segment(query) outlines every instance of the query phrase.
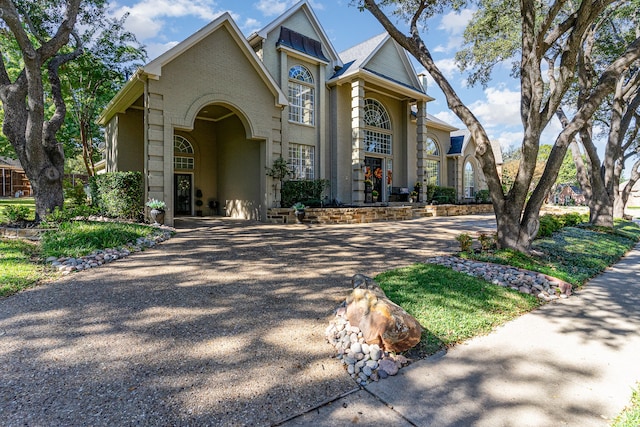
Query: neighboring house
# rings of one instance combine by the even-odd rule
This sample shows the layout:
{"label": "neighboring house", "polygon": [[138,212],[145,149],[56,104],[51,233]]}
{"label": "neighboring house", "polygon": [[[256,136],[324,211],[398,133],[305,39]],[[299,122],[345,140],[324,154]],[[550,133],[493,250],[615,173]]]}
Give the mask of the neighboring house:
{"label": "neighboring house", "polygon": [[224,14],[179,44],[141,68],[112,100],[99,119],[106,130],[105,170],[110,171],[136,170],[144,173],[146,197],[164,200],[169,207],[164,220],[171,225],[176,215],[193,215],[195,194],[199,189],[205,204],[216,201],[220,214],[233,217],[265,220],[268,208],[278,206],[279,191],[265,171],[281,155],[295,170],[294,179],[327,179],[330,183],[328,199],[350,204],[364,204],[365,175],[372,176],[382,201],[390,201],[393,188],[412,188],[417,181],[456,187],[461,198],[472,197],[474,192],[486,186],[475,157],[473,141],[463,138],[453,150],[451,133],[455,128],[427,114],[428,96],[405,51],[386,32],[341,53],[336,52],[308,2],[304,0],[294,6],[260,31],[245,38],[229,14]]}
{"label": "neighboring house", "polygon": [[19,161],[15,159],[11,159],[6,157],[0,157],[0,197],[10,197],[31,196],[31,185]]}
{"label": "neighboring house", "polygon": [[567,184],[562,184],[557,186],[554,196],[554,203],[558,205],[579,205],[581,206],[586,204],[586,199],[582,191],[579,187]]}

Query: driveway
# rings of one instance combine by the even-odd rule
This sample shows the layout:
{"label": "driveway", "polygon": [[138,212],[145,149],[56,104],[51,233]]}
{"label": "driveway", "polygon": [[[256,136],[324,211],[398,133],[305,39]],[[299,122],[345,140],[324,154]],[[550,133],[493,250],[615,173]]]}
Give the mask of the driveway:
{"label": "driveway", "polygon": [[349,225],[282,226],[215,218],[178,220],[176,236],[157,247],[100,268],[89,270],[0,300],[0,418],[3,426],[75,425],[272,425],[349,391],[356,387],[339,363],[330,357],[333,349],[324,341],[324,331],[335,309],[349,292],[351,275],[361,273],[373,276],[389,269],[424,261],[427,257],[457,250],[456,234],[496,228],[492,215],[419,219],[402,222]]}

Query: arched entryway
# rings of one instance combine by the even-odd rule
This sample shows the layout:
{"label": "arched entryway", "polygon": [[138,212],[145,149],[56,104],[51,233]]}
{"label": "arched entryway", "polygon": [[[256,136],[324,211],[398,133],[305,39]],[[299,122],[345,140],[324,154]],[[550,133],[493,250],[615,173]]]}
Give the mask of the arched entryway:
{"label": "arched entryway", "polygon": [[261,153],[263,145],[261,141],[248,138],[247,122],[242,113],[229,106],[214,103],[202,107],[195,116],[192,129],[174,128],[174,203],[176,215],[218,215],[248,219],[260,219],[261,193]]}

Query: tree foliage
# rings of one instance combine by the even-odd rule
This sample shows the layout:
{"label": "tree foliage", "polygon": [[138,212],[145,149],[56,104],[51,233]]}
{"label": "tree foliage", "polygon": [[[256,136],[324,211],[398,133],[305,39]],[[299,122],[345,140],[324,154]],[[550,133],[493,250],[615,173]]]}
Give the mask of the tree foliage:
{"label": "tree foliage", "polygon": [[[362,0],[357,3],[373,14],[395,40],[418,60],[431,75],[445,95],[449,107],[469,129],[477,147],[476,153],[490,190],[496,216],[499,247],[528,251],[539,227],[539,211],[555,181],[569,145],[579,131],[590,119],[604,98],[613,91],[617,80],[640,56],[640,42],[638,38],[627,44],[624,51],[605,63],[598,75],[596,83],[577,108],[574,115],[557,137],[538,183],[530,193],[530,187],[534,177],[542,132],[554,116],[574,81],[582,47],[587,33],[601,16],[610,12],[622,2],[607,0],[596,2],[537,1],[531,0],[480,0],[476,20],[482,19],[475,40],[469,40],[472,53],[466,57],[469,64],[475,68],[477,81],[486,81],[493,67],[507,58],[518,58],[514,73],[520,81],[521,103],[520,113],[523,126],[522,157],[513,184],[507,193],[503,193],[502,186],[488,136],[483,125],[463,102],[436,64],[421,34],[425,20],[446,8],[458,8],[464,5],[464,1],[393,0]],[[409,27],[408,35],[401,32],[389,18],[392,13],[406,21]],[[499,43],[505,43],[506,52],[498,54]],[[484,42],[495,49],[485,48]]]}

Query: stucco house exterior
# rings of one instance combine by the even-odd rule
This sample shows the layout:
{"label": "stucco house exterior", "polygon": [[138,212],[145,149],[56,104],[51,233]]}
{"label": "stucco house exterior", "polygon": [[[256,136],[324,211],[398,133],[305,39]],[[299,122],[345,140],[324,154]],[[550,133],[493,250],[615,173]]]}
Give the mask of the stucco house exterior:
{"label": "stucco house exterior", "polygon": [[451,134],[458,129],[426,113],[431,100],[404,50],[386,32],[340,53],[336,52],[307,0],[302,0],[261,30],[245,38],[229,14],[224,14],[179,44],[139,69],[105,109],[98,121],[106,128],[106,171],[142,171],[146,182],[146,197],[164,200],[168,205],[165,221],[171,225],[175,216],[195,214],[197,199],[217,214],[239,218],[265,220],[268,209],[279,205],[279,193],[265,170],[282,155],[295,171],[294,179],[327,179],[330,183],[327,199],[354,205],[365,204],[365,175],[372,176],[382,202],[389,202],[394,188],[412,188],[416,182],[455,187],[459,198],[473,198],[473,192],[486,186],[474,155],[475,146],[464,132]]}

